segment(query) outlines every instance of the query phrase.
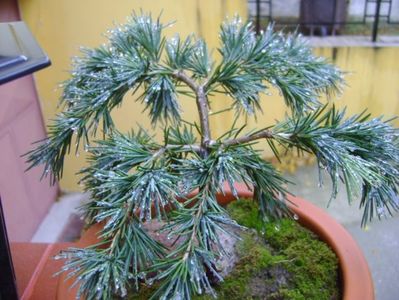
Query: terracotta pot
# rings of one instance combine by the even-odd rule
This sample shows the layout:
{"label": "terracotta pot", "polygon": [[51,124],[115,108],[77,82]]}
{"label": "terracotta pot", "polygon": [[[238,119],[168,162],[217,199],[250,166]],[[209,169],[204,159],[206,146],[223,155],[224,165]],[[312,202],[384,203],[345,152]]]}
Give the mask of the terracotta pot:
{"label": "terracotta pot", "polygon": [[[342,282],[343,294],[343,300],[374,300],[374,288],[372,278],[365,258],[359,247],[348,232],[330,216],[321,209],[306,201],[297,197],[288,197],[292,203],[291,207],[292,211],[298,215],[301,224],[315,233],[333,249],[339,259]],[[77,288],[69,289],[72,279],[65,281],[66,274],[60,276],[57,292],[57,300],[74,300],[76,294]],[[100,230],[101,226],[96,224],[84,233],[76,246],[80,247],[84,247],[97,242],[96,233]],[[240,198],[250,198],[254,195],[244,184],[235,184]],[[236,199],[228,189],[224,195],[220,194],[217,197],[219,203],[225,205]]]}

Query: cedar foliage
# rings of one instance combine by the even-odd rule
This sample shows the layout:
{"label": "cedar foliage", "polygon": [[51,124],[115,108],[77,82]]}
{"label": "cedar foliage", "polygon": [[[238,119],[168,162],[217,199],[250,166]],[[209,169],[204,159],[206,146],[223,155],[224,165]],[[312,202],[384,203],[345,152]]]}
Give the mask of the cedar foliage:
{"label": "cedar foliage", "polygon": [[[263,160],[252,145],[265,139],[278,157],[280,148],[292,148],[312,153],[317,157],[319,168],[330,173],[333,186],[332,199],[336,196],[339,182],[344,183],[350,202],[360,196],[360,205],[364,210],[362,225],[375,216],[379,217],[398,209],[398,204],[392,200],[397,195],[399,154],[398,131],[382,118],[372,118],[366,112],[346,118],[345,111],[319,103],[322,95],[331,97],[340,92],[343,85],[342,72],[322,58],[313,56],[310,48],[299,34],[276,33],[270,25],[261,35],[255,35],[251,23],[242,23],[239,16],[227,21],[220,27],[220,60],[215,61],[203,40],[194,36],[166,39],[162,32],[167,26],[147,13],[132,14],[126,23],[108,33],[109,43],[94,49],[83,49],[81,56],[75,59],[70,78],[63,85],[61,104],[63,109],[48,128],[48,138],[27,154],[27,160],[31,167],[43,164],[46,168],[42,176],[49,176],[53,183],[62,176],[65,156],[73,149],[83,148],[90,153],[89,166],[82,171],[82,182],[92,199],[83,209],[88,223],[105,222],[100,234],[107,247],[95,245],[85,249],[69,249],[58,256],[68,259],[62,271],[67,271],[80,283],[79,294],[89,299],[110,299],[115,293],[123,297],[131,285],[138,289],[141,282],[160,281],[160,286],[152,298],[169,299],[190,299],[194,294],[208,293],[216,297],[210,278],[222,279],[214,265],[217,258],[225,254],[217,236],[229,226],[237,226],[214,196],[229,186],[236,195],[234,182],[243,182],[254,191],[254,201],[258,202],[260,217],[265,221],[290,214],[286,201],[285,179],[271,164]],[[231,106],[225,109],[236,111],[237,116],[261,112],[260,94],[268,94],[271,86],[277,88],[290,111],[286,119],[272,126],[245,133],[245,127],[238,128],[235,124],[222,136],[216,137],[211,134],[209,123],[210,101],[222,93],[231,96]],[[143,105],[155,127],[160,123],[165,127],[163,143],[157,143],[149,133],[142,129],[126,134],[119,132],[114,126],[110,112],[122,103],[125,93],[133,93]],[[143,225],[154,218],[167,222],[163,229],[178,245],[172,250],[168,249],[147,233]],[[199,124],[182,119],[179,98],[182,94],[190,96],[199,110]],[[102,139],[89,143],[99,130],[104,133]],[[193,189],[199,191],[194,198],[187,197]],[[175,209],[171,215],[166,212],[169,208]]]}

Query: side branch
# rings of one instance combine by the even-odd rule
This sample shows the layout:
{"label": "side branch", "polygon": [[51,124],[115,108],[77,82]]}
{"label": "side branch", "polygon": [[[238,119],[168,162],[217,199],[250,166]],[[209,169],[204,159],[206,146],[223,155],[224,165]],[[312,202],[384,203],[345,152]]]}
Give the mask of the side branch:
{"label": "side branch", "polygon": [[173,73],[173,76],[178,79],[185,83],[197,94],[198,87],[199,87],[197,83],[189,76],[184,72],[185,71],[180,70]]}
{"label": "side branch", "polygon": [[192,151],[197,153],[201,153],[203,150],[203,148],[199,145],[191,144],[193,145],[179,145],[169,144],[160,148],[154,152],[151,158],[151,160],[154,160],[161,156],[168,150],[181,150],[185,152],[189,152]]}
{"label": "side branch", "polygon": [[266,129],[257,133],[241,137],[234,139],[229,139],[222,142],[222,145],[225,147],[229,146],[236,145],[253,141],[259,139],[264,139],[262,138],[269,139],[274,137],[274,133],[270,130]]}
{"label": "side branch", "polygon": [[199,153],[203,150],[201,146],[199,145],[194,144],[186,145],[179,145],[169,144],[162,148],[166,150],[172,149],[177,150],[181,150],[187,152],[191,151]]}
{"label": "side branch", "polygon": [[[203,196],[200,203],[196,213],[194,217],[193,226],[192,232],[185,252],[183,256],[183,260],[187,260],[193,248],[193,244],[196,239],[197,232],[200,218],[203,214],[203,208],[207,201],[205,196]],[[202,190],[207,190],[209,189],[209,185],[207,184],[205,188]]]}

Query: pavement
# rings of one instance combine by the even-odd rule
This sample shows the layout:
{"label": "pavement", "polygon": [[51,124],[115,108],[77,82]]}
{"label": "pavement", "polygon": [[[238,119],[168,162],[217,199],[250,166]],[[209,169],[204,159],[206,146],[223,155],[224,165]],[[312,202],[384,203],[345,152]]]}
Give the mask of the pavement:
{"label": "pavement", "polygon": [[399,47],[399,35],[393,35],[392,36],[386,35],[379,35],[376,42],[372,42],[370,35],[362,35],[358,36],[352,35],[341,35],[343,36],[335,35],[337,36],[317,37],[319,36],[305,37],[311,47],[334,47],[332,48],[340,47],[370,47],[374,48],[379,47]]}
{"label": "pavement", "polygon": [[[300,167],[294,174],[286,174],[286,178],[295,183],[289,185],[288,189],[295,195],[303,198],[324,209],[350,232],[361,248],[368,262],[375,285],[376,300],[399,300],[399,261],[396,257],[399,249],[399,215],[379,221],[377,220],[368,225],[364,230],[360,225],[362,213],[358,207],[359,201],[349,205],[346,196],[344,186],[341,187],[336,199],[327,206],[331,193],[330,181],[325,177],[323,187],[318,188],[318,172],[315,166]],[[31,242],[42,242],[71,241],[78,238],[83,226],[83,222],[79,216],[78,207],[88,199],[88,195],[80,193],[69,193],[62,196],[52,207],[34,236]]]}
{"label": "pavement", "polygon": [[48,213],[38,228],[30,242],[41,243],[68,242],[73,241],[78,239],[82,230],[84,223],[81,217],[79,207],[86,202],[89,198],[88,194],[75,192],[77,193],[66,193],[60,196],[58,200],[53,204]]}

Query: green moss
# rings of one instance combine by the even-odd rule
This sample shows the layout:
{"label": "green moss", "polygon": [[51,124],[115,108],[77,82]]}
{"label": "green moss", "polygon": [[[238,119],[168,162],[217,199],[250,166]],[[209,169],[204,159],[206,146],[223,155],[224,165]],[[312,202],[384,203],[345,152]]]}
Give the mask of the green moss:
{"label": "green moss", "polygon": [[[219,299],[239,300],[252,299],[288,299],[297,300],[304,299],[308,300],[339,299],[339,292],[337,287],[338,269],[338,262],[336,256],[328,246],[322,242],[312,233],[299,225],[293,220],[285,219],[278,222],[269,223],[265,225],[258,216],[258,209],[255,203],[249,200],[240,200],[234,202],[227,208],[232,217],[241,225],[255,229],[258,233],[249,231],[242,234],[242,240],[236,244],[239,259],[234,269],[224,280],[221,284],[215,287]],[[140,300],[149,299],[150,295],[156,290],[157,286],[141,288],[140,295],[131,295],[129,299]],[[209,300],[214,298],[206,295],[192,297],[198,300],[202,299]]]}
{"label": "green moss", "polygon": [[230,216],[240,224],[246,227],[256,229],[259,233],[265,228],[265,224],[259,219],[259,211],[257,207],[253,201],[247,200],[243,200],[233,201],[230,205],[226,206]]}
{"label": "green moss", "polygon": [[147,300],[151,298],[151,297],[156,291],[159,286],[158,284],[154,284],[154,285],[150,287],[150,286],[142,284],[139,288],[139,293],[136,291],[132,289],[131,290],[128,294],[128,300]]}
{"label": "green moss", "polygon": [[281,258],[281,264],[292,276],[287,287],[281,288],[278,293],[280,299],[339,299],[339,291],[337,287],[338,271],[338,260],[335,254],[329,247],[310,231],[302,227],[294,220],[286,219],[277,222],[273,222],[263,225],[257,214],[258,209],[255,203],[249,200],[240,200],[232,203],[228,208],[229,212],[240,224],[254,228],[264,233],[265,240],[271,248],[273,253]]}

